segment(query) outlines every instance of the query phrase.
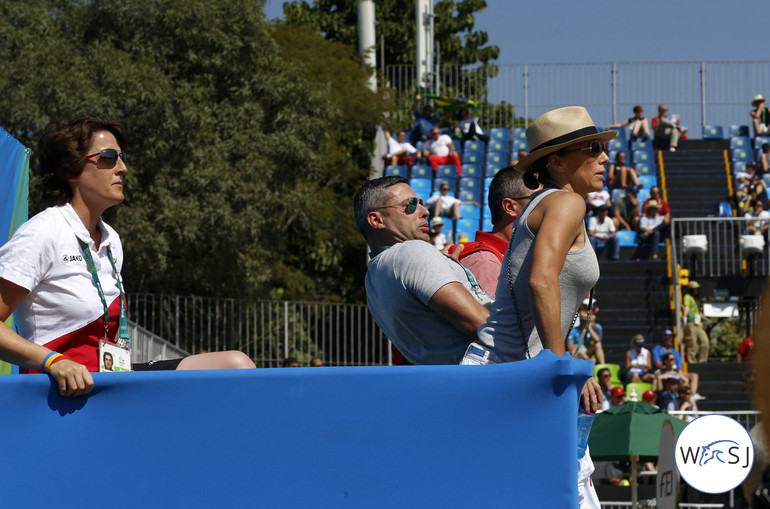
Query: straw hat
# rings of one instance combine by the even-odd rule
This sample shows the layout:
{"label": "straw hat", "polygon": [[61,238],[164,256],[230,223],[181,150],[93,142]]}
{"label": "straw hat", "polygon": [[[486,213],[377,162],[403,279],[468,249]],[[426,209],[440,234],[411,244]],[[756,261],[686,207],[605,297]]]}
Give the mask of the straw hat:
{"label": "straw hat", "polygon": [[757,106],[760,102],[764,102],[766,100],[765,99],[762,94],[759,94],[755,95],[752,101],[752,106]]}
{"label": "straw hat", "polygon": [[526,172],[535,161],[564,147],[579,142],[589,140],[597,140],[605,143],[616,137],[617,131],[599,132],[586,109],[579,106],[570,106],[549,111],[537,118],[527,129],[526,134],[528,145],[532,148],[529,154],[521,159],[514,168],[521,173]]}

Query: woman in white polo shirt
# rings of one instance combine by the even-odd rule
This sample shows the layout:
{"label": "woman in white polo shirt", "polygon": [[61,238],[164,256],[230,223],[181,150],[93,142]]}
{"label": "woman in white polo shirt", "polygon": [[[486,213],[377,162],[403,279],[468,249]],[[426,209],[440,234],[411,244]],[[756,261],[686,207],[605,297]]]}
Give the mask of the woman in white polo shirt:
{"label": "woman in white polo shirt", "polygon": [[[4,324],[0,324],[0,358],[18,365],[25,372],[47,372],[57,380],[62,396],[76,396],[90,392],[94,382],[89,371],[99,371],[99,345],[102,340],[111,345],[118,339],[128,339],[125,325],[125,301],[120,274],[123,261],[122,245],[116,231],[100,219],[106,209],[123,201],[123,179],[127,171],[124,148],[126,136],[123,127],[116,121],[89,116],[64,121],[47,129],[39,143],[40,173],[43,180],[43,197],[49,207],[21,226],[10,241],[0,248],[0,321],[5,321],[14,311],[18,335]],[[215,369],[256,367],[243,352],[217,352],[154,364],[134,365],[134,369]]]}

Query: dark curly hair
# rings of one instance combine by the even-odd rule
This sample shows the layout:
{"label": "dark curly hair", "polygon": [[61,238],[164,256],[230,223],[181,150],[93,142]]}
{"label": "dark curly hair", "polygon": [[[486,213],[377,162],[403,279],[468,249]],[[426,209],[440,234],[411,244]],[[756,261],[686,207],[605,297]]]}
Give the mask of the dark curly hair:
{"label": "dark curly hair", "polygon": [[74,196],[69,180],[79,177],[83,170],[86,160],[87,151],[92,141],[93,135],[99,131],[107,131],[113,134],[121,150],[125,149],[126,141],[125,130],[119,122],[109,119],[93,116],[84,116],[73,119],[64,119],[47,127],[38,143],[39,167],[39,173],[42,178],[43,203],[48,206],[60,206],[70,202]]}

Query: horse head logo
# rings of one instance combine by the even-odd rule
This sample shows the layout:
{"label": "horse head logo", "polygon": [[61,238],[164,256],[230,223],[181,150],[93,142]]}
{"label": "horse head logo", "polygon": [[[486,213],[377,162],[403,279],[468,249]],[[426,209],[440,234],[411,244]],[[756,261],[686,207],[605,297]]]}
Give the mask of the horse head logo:
{"label": "horse head logo", "polygon": [[699,466],[703,466],[713,459],[715,459],[722,463],[726,463],[720,456],[725,453],[722,449],[723,446],[717,446],[717,444],[725,443],[729,443],[733,444],[737,446],[739,444],[737,442],[730,440],[718,440],[707,445],[703,447],[703,450],[699,464]]}

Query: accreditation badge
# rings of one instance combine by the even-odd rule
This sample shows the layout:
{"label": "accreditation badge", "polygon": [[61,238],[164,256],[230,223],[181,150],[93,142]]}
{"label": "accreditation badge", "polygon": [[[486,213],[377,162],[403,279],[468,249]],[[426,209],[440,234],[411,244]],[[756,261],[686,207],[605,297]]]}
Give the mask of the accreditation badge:
{"label": "accreditation badge", "polygon": [[126,372],[131,371],[131,355],[129,350],[101,341],[99,348],[99,372]]}

